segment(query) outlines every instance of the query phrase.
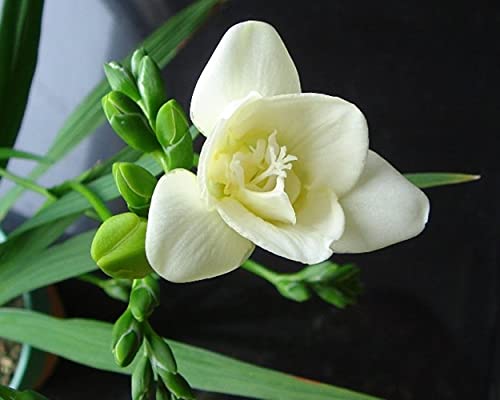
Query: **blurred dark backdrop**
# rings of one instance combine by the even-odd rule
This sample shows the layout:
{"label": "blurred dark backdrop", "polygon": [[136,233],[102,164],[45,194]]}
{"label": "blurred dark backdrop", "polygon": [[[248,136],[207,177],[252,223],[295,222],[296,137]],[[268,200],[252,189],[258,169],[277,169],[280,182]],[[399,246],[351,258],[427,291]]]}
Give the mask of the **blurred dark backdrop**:
{"label": "blurred dark backdrop", "polygon": [[[194,84],[221,36],[232,24],[249,19],[267,20],[278,29],[297,65],[304,90],[341,96],[357,104],[369,119],[371,146],[403,172],[430,171],[463,171],[482,174],[482,180],[473,184],[427,190],[432,204],[430,221],[424,233],[414,240],[370,254],[333,257],[338,262],[353,262],[360,266],[366,290],[358,305],[341,312],[317,300],[299,305],[283,299],[268,284],[242,270],[217,279],[189,285],[163,284],[161,309],[154,315],[154,325],[165,335],[255,363],[391,399],[499,399],[498,295],[497,248],[498,228],[498,95],[500,14],[498,3],[342,0],[291,1],[233,0],[225,4],[165,71],[169,93],[187,107]],[[55,374],[41,391],[52,399],[129,399],[128,379],[61,361]],[[123,307],[83,283],[71,281],[59,286],[69,316],[114,320]],[[144,35],[189,1],[136,1],[108,0],[106,4],[113,12]],[[281,271],[297,270],[297,265],[257,251],[256,258]],[[228,399],[224,396],[203,394],[200,399]]]}

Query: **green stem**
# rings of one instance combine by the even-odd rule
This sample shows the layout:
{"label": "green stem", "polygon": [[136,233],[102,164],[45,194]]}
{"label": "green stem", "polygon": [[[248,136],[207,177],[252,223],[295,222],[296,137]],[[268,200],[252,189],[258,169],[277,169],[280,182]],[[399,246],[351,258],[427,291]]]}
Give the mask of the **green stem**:
{"label": "green stem", "polygon": [[167,173],[169,172],[168,164],[165,153],[161,150],[158,150],[151,153],[151,154],[160,165],[166,174]]}
{"label": "green stem", "polygon": [[72,189],[78,192],[88,200],[88,201],[95,210],[98,215],[101,219],[103,221],[113,216],[113,215],[106,205],[99,196],[98,196],[84,185],[78,182],[72,181],[68,183]]}
{"label": "green stem", "polygon": [[242,264],[242,267],[248,271],[264,279],[273,284],[275,283],[278,274],[273,271],[254,261],[249,259]]}
{"label": "green stem", "polygon": [[98,287],[101,288],[103,287],[103,282],[105,282],[105,281],[89,273],[85,274],[83,274],[77,277],[78,280],[89,283]]}
{"label": "green stem", "polygon": [[53,201],[58,198],[46,188],[42,186],[31,180],[21,177],[10,172],[0,167],[0,175],[13,182],[27,189],[38,193],[46,197],[48,200]]}

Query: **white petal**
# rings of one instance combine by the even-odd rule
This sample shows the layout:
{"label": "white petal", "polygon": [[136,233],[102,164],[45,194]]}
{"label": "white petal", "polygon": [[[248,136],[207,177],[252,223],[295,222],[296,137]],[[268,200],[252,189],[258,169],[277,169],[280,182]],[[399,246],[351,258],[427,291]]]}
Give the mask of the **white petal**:
{"label": "white petal", "polygon": [[340,239],[333,244],[333,251],[343,253],[359,253],[373,251],[411,238],[419,234],[424,228],[427,221],[430,207],[426,195],[397,171],[386,161],[374,152],[369,151],[365,169],[356,186],[344,197],[339,200],[345,212],[346,225],[344,233]]}
{"label": "white petal", "polygon": [[216,123],[230,103],[242,100],[252,92],[256,92],[262,96],[270,96],[279,94],[300,93],[300,82],[296,68],[284,44],[275,29],[269,24],[256,21],[248,21],[234,26],[228,30],[217,47],[201,75],[194,90],[191,103],[191,120],[204,135],[209,136],[214,128]]}
{"label": "white petal", "polygon": [[261,192],[250,190],[243,188],[237,193],[236,198],[250,210],[265,219],[275,221],[279,221],[294,224],[296,223],[296,217],[294,209],[290,200],[285,190],[284,182],[280,179],[275,189],[267,192]]}
{"label": "white petal", "polygon": [[219,202],[216,206],[224,221],[236,231],[257,245],[273,253],[286,258],[308,264],[321,262],[330,257],[332,253],[331,247],[332,242],[341,236],[344,228],[344,217],[342,209],[331,191],[325,190],[312,192],[303,191],[294,205],[297,211],[297,221],[295,225],[279,223],[271,223],[264,220],[255,215],[234,199],[227,198]]}
{"label": "white petal", "polygon": [[158,183],[153,195],[149,215],[146,238],[146,252],[148,260],[155,271],[164,278],[173,282],[189,282],[217,276],[232,271],[242,264],[249,256],[254,248],[253,244],[226,225],[215,210],[209,211],[200,196],[196,175],[186,170],[176,169],[163,176]]}
{"label": "white petal", "polygon": [[200,162],[200,178],[205,179],[204,165],[214,152],[228,141],[249,140],[248,136],[269,132],[277,131],[277,142],[282,146],[286,146],[288,152],[299,159],[293,163],[293,171],[298,177],[303,185],[309,187],[330,187],[339,198],[353,187],[363,170],[368,148],[368,130],[366,121],[360,110],[352,104],[342,99],[325,95],[309,93],[250,99],[244,103],[226,120],[221,120],[212,135],[203,147]]}

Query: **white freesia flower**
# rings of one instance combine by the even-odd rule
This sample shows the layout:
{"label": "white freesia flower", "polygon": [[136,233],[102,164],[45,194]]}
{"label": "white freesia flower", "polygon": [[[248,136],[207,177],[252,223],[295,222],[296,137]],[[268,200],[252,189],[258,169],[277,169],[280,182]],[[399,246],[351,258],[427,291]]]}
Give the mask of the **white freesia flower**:
{"label": "white freesia flower", "polygon": [[308,264],[324,261],[335,252],[359,253],[372,251],[413,237],[422,231],[428,218],[429,202],[425,195],[408,181],[380,156],[368,149],[368,130],[364,116],[354,105],[342,99],[321,94],[302,93],[296,68],[277,32],[267,23],[249,21],[232,27],[224,36],[199,78],[192,97],[191,120],[207,138],[200,156],[198,176],[186,170],[173,170],[161,178],[155,190],[151,203],[146,241],[146,252],[151,265],[159,275],[173,282],[194,281],[226,273],[240,266],[251,254],[255,245],[286,258]]}

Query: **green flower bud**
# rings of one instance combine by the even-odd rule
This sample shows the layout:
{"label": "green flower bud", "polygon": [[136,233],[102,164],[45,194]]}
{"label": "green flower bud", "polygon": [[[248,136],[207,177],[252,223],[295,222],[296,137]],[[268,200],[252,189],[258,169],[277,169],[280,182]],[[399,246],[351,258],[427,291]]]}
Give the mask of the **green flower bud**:
{"label": "green flower bud", "polygon": [[104,282],[101,286],[105,293],[112,298],[125,302],[129,301],[131,285],[130,284],[130,280],[126,279],[112,279]]}
{"label": "green flower bud", "polygon": [[141,96],[144,107],[151,121],[155,121],[157,113],[160,107],[166,100],[166,93],[163,80],[161,76],[161,72],[157,64],[147,55],[143,56],[139,65],[137,80],[138,89]]}
{"label": "green flower bud", "polygon": [[189,130],[178,142],[170,146],[164,150],[167,158],[167,163],[169,170],[177,168],[182,168],[189,169],[192,167],[194,158],[193,143]]}
{"label": "green flower bud", "polygon": [[158,114],[156,121],[156,130],[157,138],[164,149],[167,157],[167,161],[169,169],[182,168],[188,169],[192,167],[194,154],[191,135],[189,131],[189,123],[185,113],[181,106],[176,100],[172,99],[162,106]]}
{"label": "green flower bud", "polygon": [[318,296],[324,301],[337,307],[342,309],[354,302],[354,300],[348,297],[341,291],[334,287],[328,285],[314,284],[313,288]]}
{"label": "green flower bud", "polygon": [[276,282],[276,287],[282,296],[294,301],[301,302],[308,300],[311,296],[311,293],[308,287],[303,283],[299,281],[292,281],[287,279],[283,279]]}
{"label": "green flower bud", "polygon": [[128,70],[120,64],[116,62],[111,62],[104,65],[104,70],[107,78],[112,90],[118,91],[123,93],[135,101],[140,101],[140,95],[133,76]]}
{"label": "green flower bud", "polygon": [[157,371],[165,385],[171,393],[175,396],[180,399],[187,400],[194,400],[195,397],[189,384],[180,374],[175,374],[165,371]]}
{"label": "green flower bud", "polygon": [[126,367],[133,361],[142,343],[142,333],[140,325],[134,318],[130,310],[126,310],[113,326],[112,337],[112,351],[114,355],[116,363],[121,367]]}
{"label": "green flower bud", "polygon": [[171,99],[160,108],[156,120],[156,132],[158,140],[163,147],[165,148],[179,141],[189,130],[189,123],[186,115],[182,107],[175,99]]}
{"label": "green flower bud", "polygon": [[132,163],[124,162],[118,162],[113,164],[112,170],[116,185],[121,195],[126,202],[129,210],[141,216],[147,216],[152,195],[157,182],[156,178],[148,171],[140,166]]}
{"label": "green flower bud", "polygon": [[151,152],[159,149],[160,147],[148,122],[139,106],[128,97],[122,93],[116,91],[112,91],[102,99],[102,103],[104,111],[108,120],[115,131],[128,145],[137,150],[145,152]]}
{"label": "green flower bud", "polygon": [[152,271],[146,258],[145,251],[145,240],[147,221],[132,213],[123,213],[112,217],[103,222],[95,234],[91,247],[91,256],[100,268],[108,275],[114,278],[121,278],[130,279],[141,278],[151,273]]}
{"label": "green flower bud", "polygon": [[151,392],[152,394],[152,386],[154,382],[154,376],[152,368],[148,358],[145,354],[144,354],[136,365],[132,374],[131,384],[132,400],[148,400]]}
{"label": "green flower bud", "polygon": [[304,268],[300,273],[301,278],[305,281],[309,283],[313,283],[324,282],[332,280],[336,278],[340,270],[340,266],[331,262],[327,261],[322,263]]}
{"label": "green flower bud", "polygon": [[138,48],[140,49],[135,50],[131,58],[131,70],[134,77],[137,78],[139,74],[139,67],[143,57],[147,55],[146,50],[142,48]]}
{"label": "green flower bud", "polygon": [[148,318],[159,304],[159,284],[155,278],[151,275],[149,275],[144,278],[135,280],[133,285],[132,292],[131,292],[129,305],[132,313],[137,320],[141,322]]}
{"label": "green flower bud", "polygon": [[147,345],[148,345],[154,366],[156,371],[162,370],[167,371],[173,373],[177,373],[177,365],[173,354],[170,347],[166,341],[154,332],[150,331],[147,336]]}

